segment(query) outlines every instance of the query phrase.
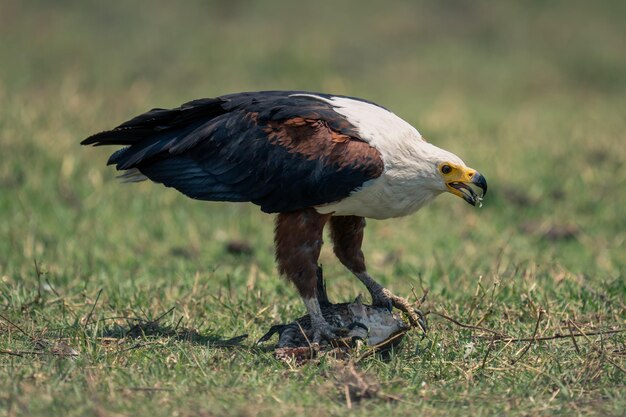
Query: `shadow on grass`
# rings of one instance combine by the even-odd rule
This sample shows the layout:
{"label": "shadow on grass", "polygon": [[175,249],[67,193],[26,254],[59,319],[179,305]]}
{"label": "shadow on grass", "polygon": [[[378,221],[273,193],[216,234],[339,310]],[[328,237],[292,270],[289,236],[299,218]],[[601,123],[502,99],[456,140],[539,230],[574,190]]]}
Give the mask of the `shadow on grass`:
{"label": "shadow on grass", "polygon": [[224,348],[241,346],[242,341],[246,339],[249,335],[245,334],[229,338],[223,338],[219,335],[213,334],[200,334],[196,329],[179,328],[180,322],[174,327],[159,324],[159,320],[164,316],[155,320],[134,319],[126,319],[128,325],[124,326],[117,324],[104,328],[103,332],[103,336],[109,338],[123,339],[127,338],[136,339],[142,339],[168,338],[200,345],[212,347],[224,347]]}

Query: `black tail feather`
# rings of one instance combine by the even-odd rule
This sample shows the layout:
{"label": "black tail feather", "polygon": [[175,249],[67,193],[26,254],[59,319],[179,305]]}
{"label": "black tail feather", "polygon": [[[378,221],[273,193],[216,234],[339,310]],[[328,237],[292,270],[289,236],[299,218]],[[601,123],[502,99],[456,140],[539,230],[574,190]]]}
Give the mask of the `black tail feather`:
{"label": "black tail feather", "polygon": [[92,145],[96,146],[113,145],[131,145],[136,144],[147,138],[166,130],[186,127],[191,123],[200,119],[207,121],[226,112],[222,106],[224,102],[222,99],[201,99],[186,103],[177,108],[171,109],[154,108],[123,123],[112,130],[101,132],[93,135],[82,141],[80,145]]}
{"label": "black tail feather", "polygon": [[81,143],[81,145],[92,145],[96,146],[113,145],[123,145],[125,146],[132,145],[139,142],[148,136],[152,135],[154,132],[148,129],[135,129],[131,130],[116,130],[104,131],[93,135],[85,139]]}

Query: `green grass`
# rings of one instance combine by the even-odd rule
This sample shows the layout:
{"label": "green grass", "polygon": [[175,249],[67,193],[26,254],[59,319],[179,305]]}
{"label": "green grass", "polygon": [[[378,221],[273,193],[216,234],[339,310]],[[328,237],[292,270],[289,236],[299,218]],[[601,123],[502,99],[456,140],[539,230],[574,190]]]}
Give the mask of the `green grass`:
{"label": "green grass", "polygon": [[[620,333],[532,343],[490,343],[488,333],[463,328],[432,314],[429,339],[412,334],[388,362],[374,357],[356,363],[356,369],[377,379],[385,395],[347,406],[334,361],[324,360],[294,369],[253,344],[273,323],[291,320],[305,311],[293,288],[276,275],[272,251],[272,219],[253,206],[197,202],[155,184],[121,185],[104,163],[110,150],[81,148],[77,142],[92,133],[109,128],[149,108],[175,106],[187,100],[243,90],[302,89],[355,95],[379,102],[414,124],[429,140],[456,153],[488,178],[490,189],[483,209],[475,210],[457,198],[445,195],[413,217],[368,223],[364,248],[372,274],[396,293],[409,295],[412,287],[431,289],[426,308],[515,337],[530,337],[542,312],[536,335],[602,331],[626,327],[626,146],[626,56],[623,52],[625,3],[608,1],[426,3],[328,2],[124,2],[28,2],[0,1],[0,315],[0,413],[10,415],[118,416],[123,415],[348,415],[365,412],[374,415],[623,415],[626,408],[626,334]],[[332,299],[348,300],[364,290],[325,248],[321,257]],[[152,321],[173,307],[159,322],[163,334],[136,338],[123,337],[127,316]],[[224,248],[233,238],[249,242],[255,250],[251,256],[230,255]],[[239,348],[219,348],[220,341],[246,333],[250,336]],[[80,353],[75,357],[47,354],[62,342]],[[198,336],[187,340],[165,330],[195,329]],[[46,339],[48,346],[38,350],[37,339]]]}

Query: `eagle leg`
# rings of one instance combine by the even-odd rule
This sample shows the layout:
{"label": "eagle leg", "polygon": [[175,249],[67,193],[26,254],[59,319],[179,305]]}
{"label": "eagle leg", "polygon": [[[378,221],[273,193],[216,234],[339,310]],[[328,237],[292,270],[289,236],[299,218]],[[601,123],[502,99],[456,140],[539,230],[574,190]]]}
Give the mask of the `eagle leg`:
{"label": "eagle leg", "polygon": [[347,268],[364,284],[370,293],[373,305],[386,308],[391,311],[392,307],[396,307],[407,314],[412,325],[424,328],[421,322],[420,316],[406,299],[393,294],[373,279],[368,273],[366,268],[364,255],[361,249],[363,238],[363,234],[366,223],[364,217],[354,216],[333,216],[330,220],[330,231],[333,244],[333,249],[335,254],[342,263]]}
{"label": "eagle leg", "polygon": [[295,285],[303,300],[311,320],[312,333],[310,338],[313,343],[318,343],[324,340],[331,341],[339,338],[349,331],[330,325],[323,316],[318,295],[317,283],[318,279],[318,260],[323,242],[323,229],[330,216],[317,213],[314,209],[304,209],[286,213],[280,213],[277,217],[275,231],[276,258],[279,272]]}

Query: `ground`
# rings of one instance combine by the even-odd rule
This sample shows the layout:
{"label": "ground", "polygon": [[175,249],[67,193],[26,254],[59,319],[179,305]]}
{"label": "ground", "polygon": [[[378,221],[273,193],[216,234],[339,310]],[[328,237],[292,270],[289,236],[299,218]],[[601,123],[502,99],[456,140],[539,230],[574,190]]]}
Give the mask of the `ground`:
{"label": "ground", "polygon": [[[626,56],[624,51],[626,3],[605,1],[427,3],[321,2],[132,2],[48,2],[1,0],[0,11],[0,413],[10,415],[124,416],[147,415],[349,415],[355,411],[376,415],[623,415],[626,408],[626,283],[626,215],[626,137]],[[291,320],[305,311],[294,289],[277,276],[272,253],[272,218],[250,205],[197,202],[154,184],[122,185],[105,163],[110,149],[81,148],[78,141],[152,107],[171,107],[193,98],[260,89],[302,89],[360,96],[383,104],[416,126],[427,139],[456,153],[486,176],[490,189],[482,209],[474,209],[454,196],[444,196],[417,214],[401,219],[368,222],[364,248],[372,274],[396,293],[409,296],[430,289],[425,309],[430,311],[430,337],[411,334],[387,362],[373,355],[346,366],[328,359],[295,368],[253,343],[273,324]],[[348,300],[365,291],[325,247],[321,259],[332,300]],[[345,397],[351,368],[380,388],[368,398]],[[527,341],[497,340],[486,330],[462,327],[442,316]],[[248,339],[227,340],[247,333]],[[560,334],[555,339],[531,341]]]}

